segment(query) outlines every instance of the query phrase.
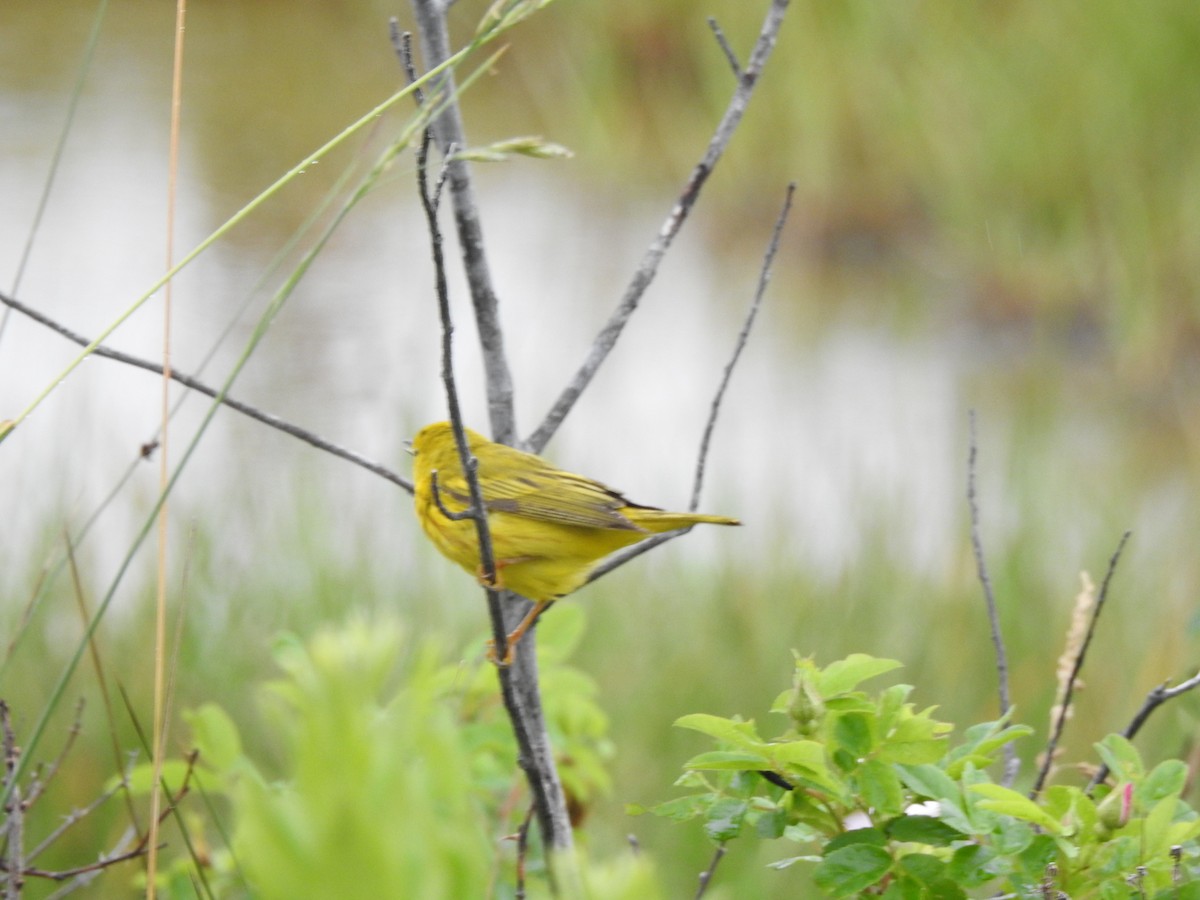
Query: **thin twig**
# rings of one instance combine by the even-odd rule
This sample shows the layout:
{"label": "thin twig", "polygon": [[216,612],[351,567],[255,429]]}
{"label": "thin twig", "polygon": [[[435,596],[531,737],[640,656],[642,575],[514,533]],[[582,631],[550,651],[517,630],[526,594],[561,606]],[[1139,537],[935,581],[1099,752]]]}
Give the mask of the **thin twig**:
{"label": "thin twig", "polygon": [[750,98],[774,46],[789,0],[772,0],[760,33],[734,94],[701,160],[693,170],[676,202],[644,256],[616,309],[598,334],[584,362],[547,413],[542,422],[525,443],[535,453],[542,450],[578,400],[616,343],[656,274],[661,261],[693,207],[704,185],[744,115]]}
{"label": "thin twig", "polygon": [[720,843],[717,848],[711,861],[708,867],[700,874],[699,879],[698,889],[695,895],[695,900],[700,900],[706,892],[711,882],[717,867],[723,857],[726,853],[726,847],[725,843]]}
{"label": "thin twig", "polygon": [[[467,162],[454,156],[454,149],[468,146],[459,105],[453,98],[456,94],[452,72],[448,69],[436,81],[433,90],[450,99],[428,127],[445,159],[456,226],[464,268],[473,304],[484,364],[490,423],[494,440],[512,445],[515,438],[515,420],[513,408],[513,383],[504,348],[503,331],[499,321],[498,304],[485,251],[481,221]],[[450,57],[450,39],[445,15],[448,5],[440,0],[412,0],[426,66],[431,69]]]}
{"label": "thin twig", "polygon": [[[1148,693],[1143,705],[1121,733],[1126,739],[1132,739],[1146,722],[1151,714],[1165,702],[1200,687],[1200,673],[1199,673],[1173,687],[1168,687],[1167,683],[1157,686]],[[1107,764],[1102,764],[1090,781],[1085,792],[1091,794],[1099,784],[1103,782],[1109,773]]]}
{"label": "thin twig", "polygon": [[[83,95],[86,77],[91,69],[103,22],[107,13],[108,0],[102,0],[97,6],[89,36],[82,54],[75,82],[47,173],[11,285],[11,291],[15,294],[19,292],[21,283],[48,207],[49,201],[60,167],[68,137],[72,133],[79,102]],[[2,341],[12,310],[6,308],[0,318],[0,341]]]}
{"label": "thin twig", "polygon": [[[107,720],[110,743],[113,754],[114,765],[119,770],[122,766],[122,755],[117,734],[117,727],[106,673],[102,661],[96,637],[93,633],[89,638],[89,650]],[[74,543],[68,530],[64,528],[64,540],[66,551],[66,556],[72,584],[83,627],[86,629],[90,617],[88,601],[74,553]],[[127,789],[124,794],[126,809],[130,821],[140,837],[141,831],[136,808],[131,794]]]}
{"label": "thin twig", "polygon": [[[18,872],[20,876],[38,877],[56,881],[61,881],[84,874],[96,872],[120,863],[143,855],[148,852],[147,848],[139,846],[133,850],[111,857],[106,857],[93,863],[70,869],[53,871],[27,867]],[[0,863],[0,871],[10,871],[4,863]]]}
{"label": "thin twig", "polygon": [[750,307],[738,336],[732,356],[725,366],[721,381],[711,403],[709,416],[704,429],[697,461],[689,510],[694,511],[698,508],[710,443],[722,402],[735,368],[746,345],[771,277],[772,265],[778,249],[782,232],[792,206],[795,189],[794,181],[787,186],[784,203],[775,223],[769,244],[764,256],[755,293]]}
{"label": "thin twig", "polygon": [[740,64],[726,36],[714,16],[709,16],[707,22],[719,46],[725,55],[735,77],[740,79],[742,75]]}
{"label": "thin twig", "polygon": [[515,896],[516,900],[523,900],[526,896],[525,886],[526,862],[528,847],[528,837],[530,828],[535,812],[535,806],[531,803],[517,833],[516,880]]}
{"label": "thin twig", "polygon": [[[43,878],[55,881],[62,881],[98,872],[113,865],[148,853],[149,849],[147,844],[150,832],[146,832],[131,851],[104,857],[94,863],[70,869],[55,871],[25,867],[16,872],[16,876],[27,876]],[[193,753],[188,759],[188,766],[183,784],[174,794],[168,796],[167,804],[159,816],[159,824],[177,808],[178,804],[190,790],[189,782],[193,772],[197,754]],[[14,872],[6,862],[0,862],[0,871]],[[111,797],[113,791],[109,791],[103,799]]]}
{"label": "thin twig", "polygon": [[[417,177],[420,198],[427,220],[434,263],[437,301],[442,330],[441,374],[461,468],[468,485],[469,501],[465,517],[474,520],[479,547],[481,571],[488,584],[496,584],[496,568],[489,525],[477,472],[478,462],[470,451],[465,434],[453,365],[453,325],[449,305],[448,286],[446,278],[442,234],[437,221],[438,203],[448,170],[447,164],[443,164],[435,188],[430,190],[427,172],[427,155],[429,139],[427,131],[418,150]],[[492,622],[493,638],[499,660],[507,657],[507,633],[497,590],[484,586]]]}
{"label": "thin twig", "polygon": [[445,507],[441,498],[441,494],[438,483],[438,470],[435,469],[430,472],[431,491],[435,504],[440,512],[447,518],[453,521],[472,520],[476,519],[476,512],[469,508],[459,512],[453,512]]}
{"label": "thin twig", "polygon": [[[978,578],[982,586],[995,655],[1000,711],[1001,718],[1007,717],[1011,709],[1007,655],[991,580],[985,558],[981,535],[980,516],[976,487],[977,434],[975,410],[969,412],[969,442],[967,494],[971,523],[971,540],[975,558]],[[1018,774],[1020,761],[1014,745],[1010,742],[1004,746],[1004,768],[1001,784],[1010,788]]]}
{"label": "thin twig", "polygon": [[[363,468],[397,485],[410,493],[414,491],[411,482],[380,464],[372,461],[351,450],[339,446],[311,432],[227,395],[221,397],[219,391],[172,367],[169,378],[174,381],[213,399],[219,399],[222,404],[268,426],[297,438],[317,448]],[[91,340],[0,291],[0,303],[41,324],[80,346],[90,346]],[[161,375],[164,368],[157,363],[99,345],[94,349],[93,354]]]}
{"label": "thin twig", "polygon": [[62,764],[73,746],[82,730],[82,716],[85,704],[81,697],[76,703],[75,714],[65,740],[57,756],[44,769],[39,765],[35,773],[31,778],[29,785],[24,795],[24,803],[28,807],[35,803],[41,796],[50,782],[61,768]]}
{"label": "thin twig", "polygon": [[2,735],[2,745],[6,802],[0,812],[4,815],[3,842],[3,854],[0,858],[0,867],[9,872],[5,887],[5,900],[19,900],[23,887],[23,875],[25,867],[24,848],[24,830],[26,806],[20,784],[20,762],[21,752],[16,743],[15,732],[12,725],[10,708],[4,700],[0,698],[0,731]]}
{"label": "thin twig", "polygon": [[26,862],[34,860],[58,839],[72,826],[83,819],[121,790],[125,790],[128,786],[127,776],[123,776],[114,786],[103,792],[82,808],[73,809],[70,813],[62,817],[60,824],[26,855]]}
{"label": "thin twig", "polygon": [[1122,552],[1131,534],[1127,530],[1122,536],[1115,551],[1110,559],[1108,568],[1090,618],[1086,635],[1081,645],[1065,687],[1061,701],[1061,707],[1045,749],[1042,764],[1030,793],[1030,798],[1036,798],[1044,785],[1052,766],[1055,752],[1063,731],[1070,706],[1074,688],[1096,628],[1097,623],[1105,603],[1109,588]]}
{"label": "thin twig", "polygon": [[[746,344],[770,279],[772,264],[778,248],[783,227],[790,211],[795,187],[794,183],[788,185],[783,206],[777,219],[761,267],[755,293],[739,334],[731,358],[725,367],[721,382],[711,404],[699,450],[689,510],[695,511],[698,507],[710,442],[722,401],[735,367]],[[687,533],[690,527],[656,535],[610,556],[590,572],[585,584],[589,584],[654,548]]]}

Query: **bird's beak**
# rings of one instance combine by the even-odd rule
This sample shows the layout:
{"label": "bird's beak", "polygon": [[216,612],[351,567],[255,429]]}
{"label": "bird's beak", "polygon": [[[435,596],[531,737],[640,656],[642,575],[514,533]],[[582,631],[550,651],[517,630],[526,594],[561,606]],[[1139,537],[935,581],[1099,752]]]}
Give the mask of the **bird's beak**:
{"label": "bird's beak", "polygon": [[413,456],[417,456],[417,452],[412,445],[412,441],[408,440],[404,441],[405,451]]}

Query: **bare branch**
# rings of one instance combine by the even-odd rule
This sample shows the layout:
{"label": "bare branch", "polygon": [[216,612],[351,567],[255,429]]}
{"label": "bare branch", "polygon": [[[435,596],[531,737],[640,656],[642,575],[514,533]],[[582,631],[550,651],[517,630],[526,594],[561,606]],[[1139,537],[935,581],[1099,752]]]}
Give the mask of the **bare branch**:
{"label": "bare branch", "polygon": [[[359,466],[412,493],[414,489],[409,481],[386,467],[348,449],[342,447],[312,432],[228,396],[219,396],[219,391],[172,367],[169,377],[174,381],[213,399],[219,399],[222,404],[268,426],[297,438],[316,448]],[[0,303],[30,318],[80,346],[90,346],[91,340],[0,291]],[[92,354],[161,375],[164,368],[157,363],[99,345]]]}
{"label": "bare branch", "polygon": [[36,802],[44,792],[46,788],[60,769],[63,762],[73,746],[82,729],[82,715],[84,707],[84,701],[81,697],[76,703],[75,714],[63,745],[57,757],[44,769],[40,767],[30,779],[30,783],[25,793],[24,802],[27,807]]}
{"label": "bare branch", "polygon": [[[433,90],[451,99],[431,123],[430,129],[446,162],[457,232],[474,309],[484,363],[490,422],[494,440],[511,445],[515,438],[515,422],[513,408],[513,383],[504,348],[503,332],[499,322],[498,305],[485,252],[481,221],[467,162],[453,155],[452,148],[468,147],[459,106],[453,99],[455,93],[452,73],[448,71],[439,77]],[[445,13],[448,5],[440,0],[412,0],[426,67],[433,68],[450,58],[450,43]]]}
{"label": "bare branch", "polygon": [[[761,267],[755,294],[737,339],[733,353],[724,370],[723,376],[712,402],[699,450],[689,510],[695,511],[698,507],[710,442],[722,401],[735,367],[746,344],[770,279],[771,268],[778,248],[782,230],[791,208],[795,185],[789,183],[785,196],[784,204],[776,221]],[[585,585],[592,582],[654,548],[687,533],[690,527],[656,535],[608,557],[590,573]]]}
{"label": "bare branch", "polygon": [[[530,635],[520,644],[512,665],[497,667],[501,691],[518,747],[518,761],[529,784],[544,846],[554,851],[571,849],[573,840],[566,803],[545,724],[539,693],[534,635]],[[496,583],[494,557],[485,509],[476,473],[477,462],[471,455],[464,435],[453,370],[452,347],[453,325],[450,314],[441,231],[436,216],[440,186],[431,196],[426,175],[429,139],[427,130],[418,152],[418,187],[430,234],[439,311],[442,327],[442,373],[459,457],[470,488],[470,511],[475,522],[483,573],[488,583]],[[507,591],[502,594],[485,587],[492,637],[497,659],[504,660],[508,657],[506,611],[515,612],[514,622],[523,619],[530,604]],[[443,173],[450,171],[450,163],[444,164]]]}
{"label": "bare branch", "polygon": [[740,79],[742,75],[740,64],[733,50],[715,17],[711,16],[706,20],[719,46],[725,55],[733,73],[736,79]]}
{"label": "bare branch", "polygon": [[744,115],[747,105],[776,41],[789,0],[772,0],[758,39],[732,98],[701,160],[693,170],[679,197],[641,261],[617,308],[598,334],[583,364],[552,406],[542,422],[526,442],[526,447],[536,453],[541,451],[569,413],[613,348],[657,272],[658,266],[690,212],[700,192]]}
{"label": "bare branch", "polygon": [[[148,852],[147,847],[139,846],[133,850],[114,856],[107,856],[93,863],[65,870],[57,870],[53,871],[34,868],[24,868],[18,874],[22,876],[37,877],[57,881],[61,881],[85,874],[97,872],[114,865],[143,855]],[[4,863],[0,863],[0,871],[10,871]]]}
{"label": "bare branch", "polygon": [[[453,324],[450,312],[442,234],[437,219],[440,188],[448,171],[448,165],[443,163],[435,190],[431,191],[428,182],[427,164],[430,133],[427,129],[417,153],[417,177],[419,197],[426,216],[435,271],[436,292],[442,331],[442,378],[461,467],[468,484],[469,504],[465,517],[474,520],[479,547],[482,572],[490,585],[496,583],[496,569],[489,526],[477,474],[477,461],[470,452],[464,430],[453,365]],[[501,659],[507,650],[505,625],[497,592],[485,587],[493,630],[493,639]]]}
{"label": "bare branch", "polygon": [[1044,753],[1044,758],[1033,787],[1030,792],[1030,798],[1036,798],[1043,787],[1053,763],[1054,754],[1063,732],[1075,685],[1092,639],[1110,587],[1119,559],[1132,532],[1126,531],[1122,536],[1110,560],[1107,572],[1091,614],[1086,635],[1077,655],[1065,688],[1061,702],[1061,709],[1056,719]]}
{"label": "bare branch", "polygon": [[[1200,673],[1197,674],[1173,687],[1168,687],[1167,683],[1157,686],[1149,692],[1142,706],[1122,732],[1125,738],[1132,739],[1146,722],[1151,714],[1161,705],[1174,698],[1200,687]],[[1102,764],[1087,786],[1086,793],[1091,794],[1097,786],[1103,782],[1109,773],[1107,765]]]}
{"label": "bare branch", "polygon": [[73,809],[70,813],[63,817],[58,827],[52,831],[35,847],[25,856],[28,863],[35,859],[65,833],[69,828],[83,819],[108,800],[118,792],[126,789],[128,784],[127,775],[117,782],[114,786],[100,794],[84,807]]}
{"label": "bare branch", "polygon": [[701,873],[699,880],[698,889],[695,895],[695,900],[700,900],[708,890],[718,865],[726,853],[726,847],[725,843],[719,843],[713,857],[707,869]]}
{"label": "bare branch", "polygon": [[768,247],[764,256],[754,297],[736,342],[732,356],[725,367],[720,384],[711,404],[709,416],[705,426],[698,457],[689,509],[694,512],[698,507],[709,447],[722,401],[736,366],[747,342],[771,276],[771,268],[778,249],[782,231],[790,211],[795,191],[795,182],[788,185],[783,206],[776,221]]}
{"label": "bare branch", "polygon": [[12,725],[10,708],[4,700],[0,699],[0,738],[2,744],[4,775],[4,805],[0,812],[4,814],[3,845],[4,852],[0,860],[0,867],[11,874],[5,885],[5,900],[19,900],[23,886],[23,875],[25,868],[24,845],[25,836],[24,832],[26,804],[19,781],[21,750],[17,747],[15,732]]}
{"label": "bare branch", "polygon": [[[979,506],[977,501],[976,482],[977,436],[975,410],[969,412],[969,442],[967,495],[971,521],[971,538],[977,569],[977,574],[983,590],[995,655],[999,698],[1000,714],[1002,718],[1008,715],[1011,709],[1007,655],[992,585],[985,558],[981,535]],[[1001,782],[1004,787],[1011,787],[1019,771],[1020,761],[1013,744],[1009,741],[1004,748],[1004,770]]]}
{"label": "bare branch", "polygon": [[535,811],[535,807],[531,804],[517,832],[516,884],[515,897],[519,900],[523,900],[526,896],[525,884],[526,868],[526,861],[528,849],[528,837],[530,828]]}

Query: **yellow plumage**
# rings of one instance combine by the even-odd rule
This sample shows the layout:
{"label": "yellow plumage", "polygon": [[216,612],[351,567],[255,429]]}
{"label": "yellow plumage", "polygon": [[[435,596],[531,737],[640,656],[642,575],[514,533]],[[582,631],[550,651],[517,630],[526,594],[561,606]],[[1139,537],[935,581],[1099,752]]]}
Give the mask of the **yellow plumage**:
{"label": "yellow plumage", "polygon": [[[675,513],[630,502],[619,493],[594,480],[556,468],[542,458],[491,441],[468,429],[465,433],[471,453],[478,461],[478,480],[487,514],[500,586],[537,602],[536,610],[580,587],[603,557],[655,534],[703,523],[737,525],[737,519],[689,513]],[[473,574],[482,575],[475,523],[470,518],[456,519],[444,515],[434,498],[434,472],[441,505],[454,515],[469,508],[469,488],[463,473],[450,423],[442,422],[424,427],[413,440],[416,515],[424,530],[441,553]]]}

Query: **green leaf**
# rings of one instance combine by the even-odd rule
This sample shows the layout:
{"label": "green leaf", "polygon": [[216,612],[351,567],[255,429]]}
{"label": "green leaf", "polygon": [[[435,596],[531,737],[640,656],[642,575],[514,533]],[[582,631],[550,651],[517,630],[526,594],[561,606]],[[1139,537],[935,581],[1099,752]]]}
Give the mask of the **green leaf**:
{"label": "green leaf", "polygon": [[1169,850],[1167,835],[1179,803],[1177,795],[1170,795],[1157,802],[1146,816],[1143,827],[1142,851],[1144,860],[1150,860],[1160,856],[1166,856]]}
{"label": "green leaf", "polygon": [[1184,789],[1188,775],[1188,767],[1183,761],[1176,759],[1167,759],[1157,765],[1135,789],[1135,796],[1137,803],[1144,807],[1148,807],[1157,801],[1171,795],[1180,795]]}
{"label": "green leaf", "polygon": [[784,765],[804,768],[817,772],[827,771],[826,753],[824,744],[811,740],[798,740],[766,745],[773,760]]}
{"label": "green leaf", "polygon": [[924,885],[908,876],[898,875],[890,883],[882,896],[882,900],[927,900],[927,893]]}
{"label": "green leaf", "polygon": [[833,838],[825,845],[824,852],[826,856],[830,853],[843,847],[864,844],[882,848],[887,846],[887,837],[882,830],[872,827],[867,827],[850,830],[842,833]]}
{"label": "green leaf", "polygon": [[1144,776],[1144,764],[1137,750],[1129,740],[1118,734],[1109,734],[1100,742],[1094,745],[1100,757],[1109,768],[1117,781],[1139,782]]}
{"label": "green leaf", "polygon": [[674,781],[673,786],[685,788],[706,789],[710,789],[711,785],[706,775],[699,771],[685,771]]}
{"label": "green leaf", "polygon": [[1190,819],[1192,820],[1174,822],[1168,831],[1167,841],[1169,845],[1182,845],[1200,837],[1200,819]]}
{"label": "green leaf", "polygon": [[744,748],[757,748],[763,744],[757,733],[753,720],[748,722],[705,714],[699,713],[682,716],[674,722],[674,726],[700,732],[719,740]]}
{"label": "green leaf", "polygon": [[706,813],[713,803],[713,795],[693,795],[665,801],[647,809],[632,803],[626,808],[630,815],[638,815],[647,812],[657,816],[670,819],[679,822],[690,820]]}
{"label": "green leaf", "polygon": [[1097,811],[1095,803],[1077,786],[1053,785],[1046,790],[1043,801],[1043,808],[1064,826],[1063,835],[1071,836],[1080,835],[1090,835],[1097,821]]}
{"label": "green leaf", "polygon": [[966,888],[979,887],[993,880],[996,874],[991,871],[991,866],[996,857],[995,850],[980,844],[972,843],[955,850],[948,865],[948,877],[958,884]]}
{"label": "green leaf", "polygon": [[220,707],[213,703],[205,703],[197,709],[183,712],[184,718],[191,728],[193,739],[200,752],[200,762],[222,772],[230,771],[242,757],[242,747],[238,730],[231,717]]}
{"label": "green leaf", "polygon": [[925,712],[900,718],[883,738],[877,757],[883,761],[913,765],[928,764],[940,761],[945,754],[946,736],[953,726],[934,719]]}
{"label": "green leaf", "polygon": [[855,653],[824,668],[818,677],[817,682],[820,693],[827,698],[850,691],[862,682],[894,670],[903,666],[898,661],[873,657],[865,654]]}
{"label": "green leaf", "polygon": [[454,158],[472,161],[485,162],[505,161],[513,154],[543,159],[564,159],[573,157],[572,151],[561,145],[547,141],[535,136],[505,139],[482,147],[464,149],[454,154]]}
{"label": "green leaf", "polygon": [[709,838],[717,842],[722,843],[736,837],[740,832],[748,807],[746,801],[730,798],[725,798],[717,802],[708,810],[704,827],[704,831]]}
{"label": "green leaf", "polygon": [[908,765],[901,764],[896,767],[901,780],[919,797],[938,800],[950,798],[957,801],[961,796],[958,783],[947,775],[943,770],[932,764]]}
{"label": "green leaf", "polygon": [[849,897],[879,882],[891,869],[892,859],[885,849],[869,844],[855,844],[842,847],[826,855],[814,872],[813,879],[816,885],[828,895],[835,898]]}
{"label": "green leaf", "polygon": [[810,855],[800,855],[773,861],[767,864],[767,868],[779,870],[791,867],[793,865],[800,862],[820,862],[821,858]]}
{"label": "green leaf", "polygon": [[755,823],[755,833],[759,838],[769,840],[777,839],[783,836],[788,820],[787,813],[783,807],[777,806],[771,810],[760,815]]}
{"label": "green leaf", "polygon": [[[131,792],[136,795],[149,795],[154,779],[154,764],[147,762],[134,767],[128,777],[128,785]],[[176,791],[182,786],[187,775],[189,767],[186,761],[177,759],[167,759],[162,762],[161,776],[169,791]],[[121,776],[114,776],[107,781],[106,790],[114,790],[121,780]]]}
{"label": "green leaf", "polygon": [[1023,794],[996,784],[984,783],[971,786],[971,790],[985,798],[977,804],[982,808],[1030,822],[1054,834],[1060,834],[1063,828],[1060,822]]}
{"label": "green leaf", "polygon": [[870,760],[862,766],[858,774],[858,781],[860,792],[865,802],[881,816],[894,816],[900,812],[904,801],[899,777],[893,767],[877,760]]}
{"label": "green leaf", "polygon": [[934,816],[904,815],[891,820],[886,827],[887,834],[894,840],[902,842],[919,843],[935,846],[947,846],[956,841],[964,839],[963,833],[953,828]]}
{"label": "green leaf", "polygon": [[948,868],[946,862],[931,854],[917,853],[903,855],[898,861],[897,868],[923,884],[932,886],[947,879]]}
{"label": "green leaf", "polygon": [[860,713],[838,715],[833,728],[833,739],[855,757],[864,757],[870,754],[874,746],[872,734],[871,720],[867,715]]}
{"label": "green leaf", "polygon": [[874,714],[877,710],[877,704],[862,693],[852,693],[842,695],[826,700],[824,704],[826,710],[830,712],[847,713],[867,713]]}
{"label": "green leaf", "polygon": [[709,751],[695,756],[684,763],[684,768],[695,770],[725,770],[754,771],[770,768],[770,759],[760,754],[741,751]]}
{"label": "green leaf", "polygon": [[995,846],[998,853],[1007,856],[1017,855],[1023,853],[1033,844],[1036,834],[1030,826],[1023,821],[1006,818],[1002,818],[997,821],[995,828]]}
{"label": "green leaf", "polygon": [[913,689],[911,685],[899,684],[888,688],[881,693],[878,700],[878,727],[881,733],[887,733],[893,726],[897,718],[906,707],[905,701]]}
{"label": "green leaf", "polygon": [[1200,900],[1200,881],[1195,881],[1173,887],[1154,895],[1153,900]]}
{"label": "green leaf", "polygon": [[790,780],[806,780],[825,790],[838,795],[842,794],[845,788],[841,780],[831,772],[827,763],[825,746],[819,742],[808,740],[799,740],[767,745],[773,764],[770,768],[780,772]]}

